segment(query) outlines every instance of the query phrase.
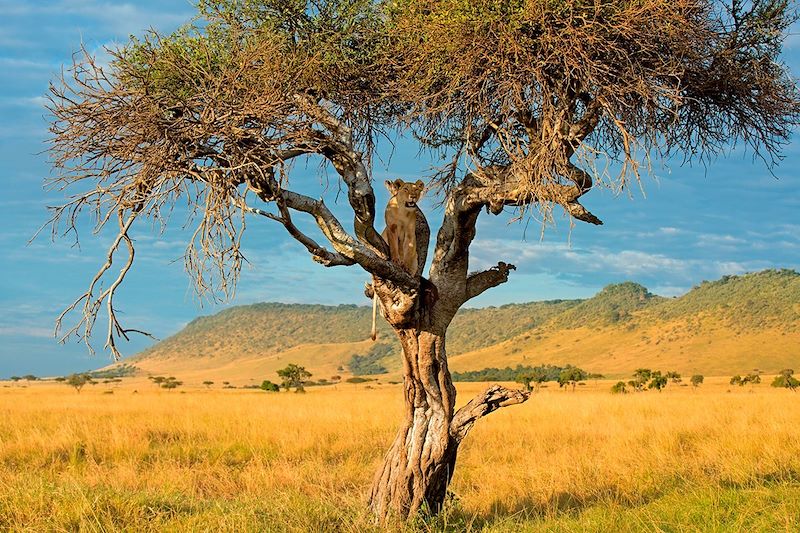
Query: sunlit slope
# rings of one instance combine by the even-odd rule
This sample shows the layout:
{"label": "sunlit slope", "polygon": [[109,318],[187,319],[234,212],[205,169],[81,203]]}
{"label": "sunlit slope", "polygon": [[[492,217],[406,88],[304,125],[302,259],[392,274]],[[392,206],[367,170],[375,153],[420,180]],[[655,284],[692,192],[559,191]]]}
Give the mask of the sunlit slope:
{"label": "sunlit slope", "polygon": [[642,367],[708,375],[728,375],[758,369],[769,372],[800,365],[800,274],[790,270],[768,271],[740,276],[727,276],[717,281],[702,283],[680,298],[669,299],[650,295],[645,288],[630,282],[607,287],[596,296],[581,303],[544,325],[496,345],[450,358],[450,369],[458,371],[523,364],[574,364],[591,371],[612,375],[626,375]]}
{"label": "sunlit slope", "polygon": [[[374,344],[369,339],[371,324],[371,307],[347,305],[335,306],[265,303],[232,308],[213,315],[196,319],[179,332],[130,359],[131,363],[148,372],[203,372],[215,368],[243,368],[249,366],[271,372],[286,365],[286,359],[316,370],[315,375],[324,376],[331,370],[340,375],[347,374],[347,364],[354,355],[366,355]],[[463,309],[452,323],[448,340],[448,351],[454,354],[490,346],[541,325],[579,303],[579,300],[559,301],[507,305],[482,309]],[[379,318],[378,343],[396,345],[394,334]],[[400,363],[397,358],[388,357],[382,362],[388,370],[400,370]]]}
{"label": "sunlit slope", "polygon": [[[769,372],[800,365],[800,274],[790,270],[771,270],[702,283],[680,298],[665,298],[651,294],[644,286],[629,282],[608,286],[591,299],[517,304],[493,308],[461,310],[447,334],[451,368],[456,371],[540,363],[573,364],[611,376],[627,375],[640,366],[708,375],[726,375],[759,369]],[[172,373],[188,379],[201,378],[213,374],[213,379],[239,382],[274,377],[274,371],[292,362],[308,367],[317,378],[350,374],[348,364],[353,355],[366,355],[374,344],[367,340],[371,315],[369,307],[269,304],[236,307],[192,322],[183,330],[129,361],[148,373]],[[399,371],[399,358],[390,354],[379,362],[392,374]],[[397,344],[387,326],[380,326],[379,343]]]}

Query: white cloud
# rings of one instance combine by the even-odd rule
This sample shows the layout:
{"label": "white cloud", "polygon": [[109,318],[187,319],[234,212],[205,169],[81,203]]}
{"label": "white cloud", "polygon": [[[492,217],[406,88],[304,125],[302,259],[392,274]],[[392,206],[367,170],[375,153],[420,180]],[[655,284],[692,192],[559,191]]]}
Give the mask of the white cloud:
{"label": "white cloud", "polygon": [[744,239],[728,235],[711,234],[705,233],[707,234],[699,234],[697,237],[696,243],[701,246],[739,246],[748,242]]}
{"label": "white cloud", "polygon": [[47,102],[46,98],[42,96],[34,96],[32,97],[6,97],[0,98],[0,106],[28,107],[43,108]]}
{"label": "white cloud", "polygon": [[17,325],[19,326],[4,326],[0,327],[0,336],[19,336],[39,338],[52,338],[54,329],[35,326]]}
{"label": "white cloud", "polygon": [[22,3],[18,2],[0,2],[0,8],[5,17],[24,16],[54,16],[77,15],[98,21],[105,27],[120,35],[137,34],[150,27],[170,29],[189,20],[193,13],[189,2],[175,4],[176,7],[170,10],[164,8],[162,3],[154,3],[146,8],[140,3],[118,2],[106,2],[94,0],[58,0],[60,1]]}
{"label": "white cloud", "polygon": [[39,61],[21,58],[9,57],[0,57],[0,68],[20,69],[31,70],[29,69],[44,70],[53,70],[59,67],[58,65],[42,61]]}
{"label": "white cloud", "polygon": [[683,232],[679,229],[674,227],[662,227],[658,229],[660,233],[667,235],[676,235]]}

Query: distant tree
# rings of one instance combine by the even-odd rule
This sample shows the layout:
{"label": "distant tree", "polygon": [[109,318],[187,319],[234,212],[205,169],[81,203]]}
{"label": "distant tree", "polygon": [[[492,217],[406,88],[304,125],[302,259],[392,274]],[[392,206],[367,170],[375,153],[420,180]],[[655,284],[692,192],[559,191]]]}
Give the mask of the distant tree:
{"label": "distant tree", "polygon": [[625,394],[628,392],[626,388],[626,383],[623,381],[618,381],[616,384],[611,387],[611,390],[612,394]]}
{"label": "distant tree", "polygon": [[735,375],[730,379],[729,383],[732,385],[737,385],[741,386],[745,383],[740,375]]}
{"label": "distant tree", "polygon": [[269,380],[264,380],[260,386],[261,389],[265,391],[272,392],[279,392],[280,388],[279,385],[278,385],[274,383]]}
{"label": "distant tree", "polygon": [[635,390],[640,391],[644,390],[645,386],[650,379],[652,372],[650,369],[644,368],[639,368],[634,372],[632,384]]}
{"label": "distant tree", "polygon": [[20,376],[11,376],[10,379],[12,382],[16,383],[22,379]]}
{"label": "distant tree", "polygon": [[173,390],[183,385],[183,382],[178,380],[174,376],[170,376],[163,381],[160,385],[162,389],[163,388],[169,390]]}
{"label": "distant tree", "polygon": [[516,382],[524,385],[526,393],[533,391],[537,392],[540,390],[541,384],[548,380],[549,377],[547,371],[542,367],[533,367],[535,368],[517,375]]}
{"label": "distant tree", "polygon": [[62,382],[66,381],[67,378],[63,376],[59,376],[55,378],[54,377],[54,381],[58,382]]}
{"label": "distant tree", "polygon": [[77,392],[80,393],[82,388],[87,384],[92,383],[92,379],[89,374],[83,373],[73,373],[65,379],[66,384],[76,389]]}
{"label": "distant tree", "polygon": [[760,384],[762,380],[760,374],[756,372],[752,373],[750,373],[742,379],[744,383],[756,384]]}
{"label": "distant tree", "polygon": [[164,376],[149,376],[148,379],[149,379],[156,385],[160,387],[164,384],[163,383],[168,379]]}
{"label": "distant tree", "polygon": [[677,384],[681,382],[682,381],[681,374],[675,371],[670,371],[665,374],[665,375],[673,384]]}
{"label": "distant tree", "polygon": [[207,381],[203,381],[203,386],[204,384],[207,388],[208,390],[214,383],[214,381],[206,380]]}
{"label": "distant tree", "polygon": [[800,386],[800,381],[793,376],[794,372],[792,369],[784,369],[776,377],[771,384],[772,387],[781,388],[787,388],[794,391]]}
{"label": "distant tree", "polygon": [[515,382],[522,384],[526,392],[531,392],[533,389],[531,382],[533,379],[532,375],[524,373],[516,375]]}
{"label": "distant tree", "polygon": [[570,366],[561,371],[558,378],[559,387],[564,387],[567,385],[571,385],[574,393],[577,384],[587,379],[587,373],[583,370],[577,367]]}
{"label": "distant tree", "polygon": [[277,371],[278,376],[283,380],[281,384],[287,391],[291,388],[295,388],[295,392],[305,392],[304,383],[313,375],[303,367],[292,363],[288,365],[284,368]]}
{"label": "distant tree", "polygon": [[699,374],[698,374],[691,376],[690,381],[693,387],[696,388],[704,382],[704,376]]}
{"label": "distant tree", "polygon": [[664,374],[663,376],[660,371],[651,372],[650,379],[648,386],[648,389],[656,389],[659,393],[667,384],[667,378]]}
{"label": "distant tree", "polygon": [[21,377],[27,381],[38,381],[39,379],[40,378],[36,376],[31,374],[28,374]]}

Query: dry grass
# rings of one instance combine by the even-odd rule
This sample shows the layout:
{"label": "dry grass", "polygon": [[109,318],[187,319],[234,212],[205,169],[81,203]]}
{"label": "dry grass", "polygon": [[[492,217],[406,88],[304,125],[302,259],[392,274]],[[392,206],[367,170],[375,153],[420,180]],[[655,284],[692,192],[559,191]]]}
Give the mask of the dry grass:
{"label": "dry grass", "polygon": [[[374,529],[363,509],[365,494],[381,456],[391,440],[401,407],[398,386],[319,388],[304,395],[225,390],[158,391],[144,382],[105,394],[97,387],[78,394],[65,386],[0,387],[0,531],[95,530],[364,531]],[[636,530],[663,531],[797,530],[800,525],[800,443],[797,428],[800,404],[793,393],[757,385],[752,392],[713,381],[697,392],[684,388],[622,396],[608,394],[608,382],[591,383],[574,394],[548,388],[523,405],[503,410],[480,422],[464,444],[452,488],[457,497],[441,518],[417,524],[421,529],[516,531]],[[462,403],[481,387],[477,384],[460,384]]]}

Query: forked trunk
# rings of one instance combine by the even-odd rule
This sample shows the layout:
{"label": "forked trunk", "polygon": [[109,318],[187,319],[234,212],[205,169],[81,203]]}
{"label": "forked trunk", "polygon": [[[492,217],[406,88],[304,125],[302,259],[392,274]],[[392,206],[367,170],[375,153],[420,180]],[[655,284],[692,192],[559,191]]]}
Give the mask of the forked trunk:
{"label": "forked trunk", "polygon": [[392,516],[404,519],[424,508],[434,513],[439,511],[445,499],[448,485],[452,476],[460,440],[451,431],[454,416],[455,392],[447,365],[444,336],[411,329],[404,329],[397,332],[403,348],[405,402],[403,423],[374,480],[370,498],[370,507],[380,520]]}

